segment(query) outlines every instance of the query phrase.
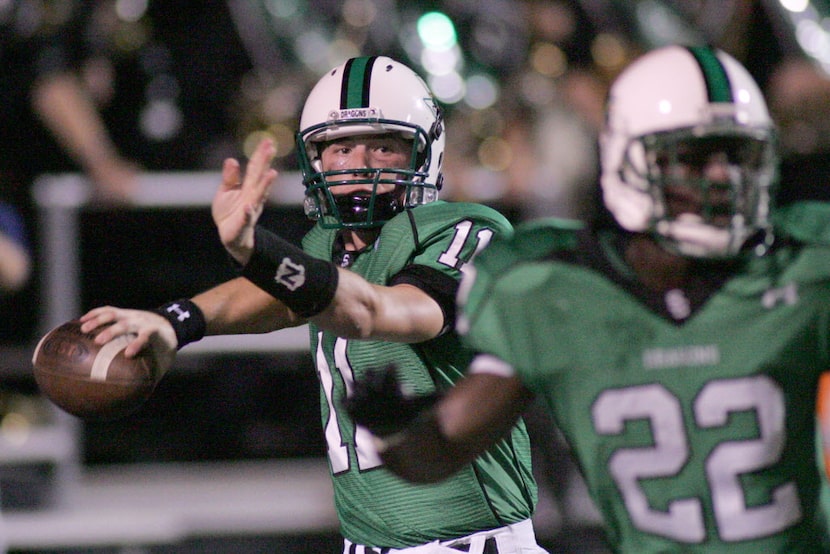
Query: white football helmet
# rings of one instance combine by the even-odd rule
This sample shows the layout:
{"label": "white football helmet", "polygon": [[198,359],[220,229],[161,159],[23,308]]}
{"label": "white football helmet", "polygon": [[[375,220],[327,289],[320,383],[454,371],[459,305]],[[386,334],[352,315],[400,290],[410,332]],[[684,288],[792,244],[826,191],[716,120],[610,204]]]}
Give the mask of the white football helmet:
{"label": "white football helmet", "polygon": [[[761,91],[747,70],[736,60],[724,52],[707,47],[667,46],[647,53],[623,71],[610,88],[605,127],[600,137],[601,179],[604,203],[621,227],[629,231],[653,233],[663,245],[684,256],[707,258],[722,258],[736,256],[750,237],[769,232],[770,188],[777,179],[777,153],[774,127]],[[708,145],[727,144],[729,154],[726,162],[728,183],[719,183],[699,177],[691,178],[681,169],[687,150],[699,147],[705,150]],[[702,213],[671,213],[664,194],[668,185],[696,186],[703,201]],[[718,205],[706,203],[712,197],[719,197]]]}
{"label": "white football helmet", "polygon": [[[436,200],[443,180],[441,171],[445,141],[444,125],[441,111],[424,81],[408,67],[388,57],[372,56],[351,59],[330,71],[320,79],[308,96],[301,117],[297,141],[299,160],[306,192],[304,205],[306,214],[328,228],[363,228],[379,226],[399,212],[405,209]],[[373,168],[362,181],[345,180],[352,177],[353,171],[345,170],[323,172],[320,160],[320,147],[322,142],[349,136],[386,133],[399,133],[413,142],[410,166],[406,168]],[[333,195],[329,187],[340,184],[358,182],[373,184],[375,192],[379,184],[389,183],[397,185],[391,193],[364,195]]]}

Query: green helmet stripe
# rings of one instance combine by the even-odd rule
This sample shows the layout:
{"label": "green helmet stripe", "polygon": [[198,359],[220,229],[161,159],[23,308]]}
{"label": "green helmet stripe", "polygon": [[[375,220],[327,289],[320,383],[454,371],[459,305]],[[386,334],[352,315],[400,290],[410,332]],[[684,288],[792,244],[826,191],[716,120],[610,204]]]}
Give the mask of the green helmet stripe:
{"label": "green helmet stripe", "polygon": [[734,101],[730,84],[725,68],[717,57],[714,50],[708,47],[690,47],[688,49],[700,66],[707,89],[709,101],[713,103],[731,103]]}
{"label": "green helmet stripe", "polygon": [[348,61],[344,70],[341,92],[340,109],[360,108],[369,106],[369,92],[372,68],[376,57],[366,57],[354,58]]}

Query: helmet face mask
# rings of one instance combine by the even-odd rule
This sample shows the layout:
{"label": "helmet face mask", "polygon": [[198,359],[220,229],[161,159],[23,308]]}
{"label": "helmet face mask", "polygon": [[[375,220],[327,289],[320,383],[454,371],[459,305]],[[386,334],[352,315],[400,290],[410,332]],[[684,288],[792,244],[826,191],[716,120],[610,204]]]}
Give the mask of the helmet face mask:
{"label": "helmet face mask", "polygon": [[[424,81],[407,67],[386,57],[353,58],[321,79],[311,92],[304,108],[297,138],[300,167],[306,192],[304,206],[307,217],[318,220],[323,227],[357,229],[378,227],[405,209],[436,200],[442,183],[441,168],[445,138],[441,113]],[[411,144],[408,165],[401,167],[378,167],[351,169],[323,170],[321,156],[324,146],[334,140],[358,136],[398,134]],[[358,194],[337,194],[338,185],[368,184],[370,191]],[[386,185],[395,185],[391,193]]]}
{"label": "helmet face mask", "polygon": [[[768,184],[772,181],[775,156],[773,143],[764,135],[755,136],[750,133],[735,133],[735,129],[714,127],[707,129],[685,129],[648,135],[632,140],[639,144],[627,148],[624,160],[628,172],[638,172],[631,157],[641,153],[646,170],[636,178],[646,184],[653,208],[649,226],[664,247],[679,254],[695,257],[730,257],[739,251],[747,240],[768,226],[769,196]],[[709,164],[719,165],[720,178],[707,177],[706,169]]]}
{"label": "helmet face mask", "polygon": [[748,72],[736,61],[721,52],[705,48],[687,48],[671,46],[648,53],[623,73],[611,89],[606,127],[601,137],[602,183],[605,204],[625,230],[649,233],[668,250],[684,256],[702,258],[729,258],[740,254],[750,238],[769,233],[770,189],[777,178],[777,160],[774,128],[760,92]]}

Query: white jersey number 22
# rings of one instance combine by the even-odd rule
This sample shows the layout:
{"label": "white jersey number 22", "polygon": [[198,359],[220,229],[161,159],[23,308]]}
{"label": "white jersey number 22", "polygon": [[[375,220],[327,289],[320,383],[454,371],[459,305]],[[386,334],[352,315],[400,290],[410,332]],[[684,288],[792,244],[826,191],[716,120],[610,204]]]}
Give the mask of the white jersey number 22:
{"label": "white jersey number 22", "polygon": [[[719,536],[723,541],[741,541],[771,535],[798,522],[802,516],[795,482],[786,482],[769,491],[769,503],[758,506],[747,506],[740,475],[770,467],[779,461],[784,447],[783,432],[785,408],[783,394],[778,385],[764,375],[714,381],[705,384],[693,403],[694,423],[701,428],[714,428],[728,425],[731,413],[753,411],[756,416],[759,433],[757,438],[722,442],[711,450],[704,464],[705,478],[708,483]],[[666,388],[658,383],[640,386],[604,391],[595,401],[592,411],[595,429],[601,435],[618,435],[624,432],[626,423],[635,420],[648,420],[653,436],[653,445],[619,449],[609,458],[609,470],[623,497],[628,512],[637,529],[684,543],[699,543],[706,539],[705,521],[701,499],[694,497],[674,499],[668,503],[666,512],[652,508],[640,483],[649,479],[670,478],[679,474],[689,460],[690,454],[680,401]]]}

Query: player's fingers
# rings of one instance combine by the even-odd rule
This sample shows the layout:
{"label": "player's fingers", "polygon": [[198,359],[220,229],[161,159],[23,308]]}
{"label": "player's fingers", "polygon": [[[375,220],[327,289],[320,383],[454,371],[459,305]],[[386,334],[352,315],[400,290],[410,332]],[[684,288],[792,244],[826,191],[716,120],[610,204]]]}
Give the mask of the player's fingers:
{"label": "player's fingers", "polygon": [[95,332],[94,343],[101,345],[105,344],[114,338],[115,335],[111,332],[111,327],[107,327]]}
{"label": "player's fingers", "polygon": [[250,190],[247,198],[248,202],[245,206],[246,217],[247,219],[246,224],[250,225],[255,224],[259,216],[264,209],[271,186],[275,180],[277,174],[276,170],[271,169],[261,176],[256,187]]}
{"label": "player's fingers", "polygon": [[100,329],[96,334],[94,340],[96,344],[102,345],[110,341],[116,337],[127,333],[128,325],[124,322],[117,319],[114,323]]}
{"label": "player's fingers", "polygon": [[223,161],[221,189],[230,189],[239,187],[241,180],[241,175],[239,162],[233,158],[228,158]]}
{"label": "player's fingers", "polygon": [[92,309],[78,319],[82,323],[81,327],[81,331],[85,333],[90,333],[101,327],[109,324],[116,320],[117,317],[115,309],[109,306]]}
{"label": "player's fingers", "polygon": [[145,329],[134,335],[129,335],[131,339],[125,348],[124,353],[125,357],[132,358],[138,354],[146,347],[148,347],[151,333]]}
{"label": "player's fingers", "polygon": [[[263,210],[263,205],[246,204],[243,209],[243,223],[242,221],[243,228],[252,229],[256,224]],[[240,235],[240,242],[242,239]]]}
{"label": "player's fingers", "polygon": [[276,150],[271,139],[263,139],[257,146],[249,161],[246,171],[246,175],[243,185],[248,199],[259,203],[263,201],[266,194],[276,176],[276,171],[269,166],[273,160]]}
{"label": "player's fingers", "polygon": [[270,168],[263,177],[262,190],[261,198],[262,202],[260,203],[264,203],[267,198],[269,192],[271,188],[275,182],[278,175],[278,171],[272,168]]}
{"label": "player's fingers", "polygon": [[79,321],[84,322],[100,318],[113,310],[112,306],[102,306],[91,309],[80,317]]}
{"label": "player's fingers", "polygon": [[269,138],[263,138],[257,145],[250,159],[250,163],[260,170],[269,166],[276,152],[273,140]]}
{"label": "player's fingers", "polygon": [[95,342],[99,344],[103,344],[121,335],[132,333],[137,333],[137,331],[144,327],[133,311],[127,310],[114,310],[107,312],[103,315],[103,321],[96,330]]}

